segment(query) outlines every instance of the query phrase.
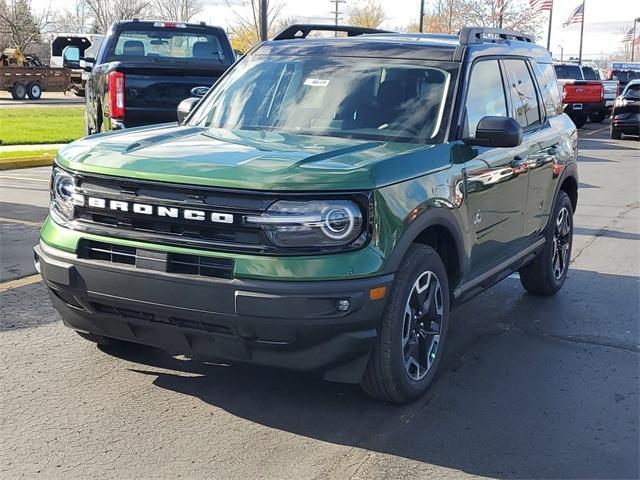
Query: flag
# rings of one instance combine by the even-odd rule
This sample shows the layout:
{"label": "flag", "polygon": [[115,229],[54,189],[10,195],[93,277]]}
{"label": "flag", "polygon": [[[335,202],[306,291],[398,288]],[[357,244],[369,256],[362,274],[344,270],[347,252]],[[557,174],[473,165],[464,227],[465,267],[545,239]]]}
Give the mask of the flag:
{"label": "flag", "polygon": [[634,40],[634,30],[632,27],[624,36],[622,40],[623,44],[624,43],[630,42]]}
{"label": "flag", "polygon": [[529,5],[535,15],[543,11],[551,11],[553,8],[553,0],[529,0]]}
{"label": "flag", "polygon": [[583,21],[583,10],[584,4],[582,3],[576,7],[566,22],[563,23],[563,27],[566,27],[573,24],[582,23]]}

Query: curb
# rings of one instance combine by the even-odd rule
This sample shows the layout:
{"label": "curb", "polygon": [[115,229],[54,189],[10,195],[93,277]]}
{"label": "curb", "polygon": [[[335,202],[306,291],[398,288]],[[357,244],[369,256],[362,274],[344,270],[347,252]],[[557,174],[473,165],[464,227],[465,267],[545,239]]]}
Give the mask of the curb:
{"label": "curb", "polygon": [[40,156],[36,157],[30,157],[8,158],[0,158],[0,171],[14,169],[27,168],[43,166],[48,166],[52,165],[54,157],[52,156]]}

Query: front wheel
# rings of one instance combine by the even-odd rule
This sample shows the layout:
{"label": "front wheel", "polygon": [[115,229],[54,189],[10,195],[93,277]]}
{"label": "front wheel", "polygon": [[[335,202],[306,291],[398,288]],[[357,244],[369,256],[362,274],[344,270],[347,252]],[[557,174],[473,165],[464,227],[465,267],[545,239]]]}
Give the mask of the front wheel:
{"label": "front wheel", "polygon": [[618,140],[622,138],[622,133],[617,129],[613,127],[611,127],[610,134],[610,138],[612,139],[616,139]]}
{"label": "front wheel", "polygon": [[439,254],[430,247],[416,244],[411,247],[399,268],[384,311],[378,338],[360,385],[367,394],[381,400],[396,403],[408,403],[422,395],[432,383],[442,356],[449,325],[449,287],[445,268]]}
{"label": "front wheel", "polygon": [[554,295],[562,286],[566,278],[570,261],[573,232],[573,208],[567,192],[560,191],[555,204],[552,219],[545,232],[545,245],[543,250],[535,260],[519,270],[521,283],[528,292],[537,295]]}

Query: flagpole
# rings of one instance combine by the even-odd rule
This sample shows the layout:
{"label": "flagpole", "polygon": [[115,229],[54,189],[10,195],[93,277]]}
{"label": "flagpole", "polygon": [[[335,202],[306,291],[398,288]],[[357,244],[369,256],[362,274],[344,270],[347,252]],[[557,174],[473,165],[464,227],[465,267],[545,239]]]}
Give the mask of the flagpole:
{"label": "flagpole", "polygon": [[581,24],[580,39],[579,54],[578,63],[582,65],[582,60],[583,38],[584,27],[585,9],[585,4],[586,0],[582,0],[582,17]]}
{"label": "flagpole", "polygon": [[551,35],[552,22],[553,8],[553,2],[552,0],[551,8],[549,11],[548,31],[547,44],[547,50],[550,51]]}
{"label": "flagpole", "polygon": [[634,60],[634,56],[636,40],[636,24],[640,19],[640,18],[636,18],[634,19],[633,30],[633,34],[631,44],[631,62],[635,61]]}

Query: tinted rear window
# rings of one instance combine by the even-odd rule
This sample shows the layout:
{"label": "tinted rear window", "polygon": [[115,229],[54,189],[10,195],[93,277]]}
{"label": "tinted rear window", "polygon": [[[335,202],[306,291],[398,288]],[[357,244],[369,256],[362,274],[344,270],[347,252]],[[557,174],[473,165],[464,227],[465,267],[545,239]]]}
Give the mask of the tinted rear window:
{"label": "tinted rear window", "polygon": [[582,74],[579,65],[554,65],[555,70],[557,78],[562,79],[567,79],[582,80]]}
{"label": "tinted rear window", "polygon": [[596,73],[592,68],[588,67],[583,67],[582,69],[585,81],[586,80],[597,80],[599,79],[597,74]]}
{"label": "tinted rear window", "polygon": [[202,62],[218,64],[229,64],[233,61],[231,52],[226,47],[227,43],[222,34],[212,31],[206,31],[202,29],[174,28],[160,28],[141,28],[121,31],[117,34],[107,55],[107,61],[119,61],[126,60],[140,62],[165,62],[169,61],[182,62]]}

